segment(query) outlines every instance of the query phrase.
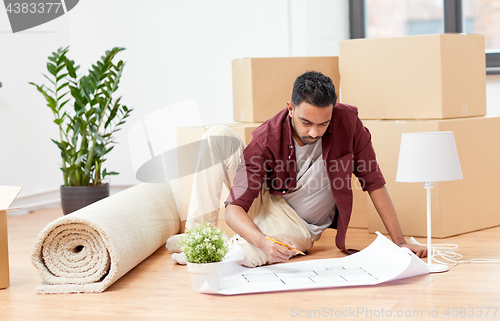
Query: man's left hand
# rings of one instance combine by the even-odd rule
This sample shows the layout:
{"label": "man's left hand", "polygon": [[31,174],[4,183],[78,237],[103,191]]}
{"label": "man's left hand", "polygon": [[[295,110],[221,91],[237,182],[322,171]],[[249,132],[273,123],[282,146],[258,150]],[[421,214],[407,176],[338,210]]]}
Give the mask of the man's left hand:
{"label": "man's left hand", "polygon": [[427,247],[422,246],[420,245],[403,243],[403,244],[398,245],[401,247],[405,247],[411,250],[417,256],[420,258],[428,257],[427,256]]}

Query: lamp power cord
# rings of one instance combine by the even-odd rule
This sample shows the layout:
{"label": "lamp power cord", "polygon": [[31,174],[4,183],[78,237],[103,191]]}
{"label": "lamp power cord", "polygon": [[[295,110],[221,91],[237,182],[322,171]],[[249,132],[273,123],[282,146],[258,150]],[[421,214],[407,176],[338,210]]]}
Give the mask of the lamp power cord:
{"label": "lamp power cord", "polygon": [[[459,248],[457,244],[438,244],[436,245],[432,244],[431,247],[433,261],[437,263],[451,266],[455,266],[460,263],[500,263],[500,259],[477,258],[468,260],[462,260],[463,256],[460,254],[453,251]],[[412,237],[410,237],[409,242],[412,244],[423,246],[426,246],[426,244],[422,244],[420,243]],[[438,256],[441,260],[437,259]]]}

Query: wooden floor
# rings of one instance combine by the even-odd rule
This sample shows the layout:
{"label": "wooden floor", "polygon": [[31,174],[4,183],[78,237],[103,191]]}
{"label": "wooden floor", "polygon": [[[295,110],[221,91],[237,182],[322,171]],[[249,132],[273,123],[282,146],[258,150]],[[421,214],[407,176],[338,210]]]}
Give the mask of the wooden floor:
{"label": "wooden floor", "polygon": [[[216,320],[240,320],[343,319],[359,320],[376,318],[383,319],[425,320],[452,319],[485,320],[489,319],[500,320],[500,264],[464,264],[454,267],[447,273],[428,275],[390,282],[383,285],[322,290],[285,292],[231,296],[202,295],[192,292],[186,267],[174,264],[164,246],[120,279],[103,293],[95,294],[38,295],[33,291],[41,279],[30,261],[31,248],[38,233],[50,222],[62,215],[60,208],[42,210],[25,215],[8,217],[11,287],[0,291],[0,320]],[[467,259],[481,257],[500,258],[500,227],[435,241],[458,244],[460,253]],[[306,257],[299,256],[296,260],[326,258],[344,256],[334,247],[335,230],[328,230]],[[352,248],[364,248],[377,237],[363,229],[349,229],[347,245]]]}

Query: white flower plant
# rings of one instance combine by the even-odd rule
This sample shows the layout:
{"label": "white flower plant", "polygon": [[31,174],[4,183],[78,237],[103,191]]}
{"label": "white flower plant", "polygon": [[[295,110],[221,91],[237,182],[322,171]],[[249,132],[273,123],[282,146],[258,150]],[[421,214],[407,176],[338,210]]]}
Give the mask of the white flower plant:
{"label": "white flower plant", "polygon": [[202,220],[202,222],[194,227],[186,230],[187,236],[177,243],[185,255],[187,262],[194,263],[210,263],[222,261],[222,260],[228,252],[229,248],[227,242],[222,235],[223,233],[219,227],[212,227]]}

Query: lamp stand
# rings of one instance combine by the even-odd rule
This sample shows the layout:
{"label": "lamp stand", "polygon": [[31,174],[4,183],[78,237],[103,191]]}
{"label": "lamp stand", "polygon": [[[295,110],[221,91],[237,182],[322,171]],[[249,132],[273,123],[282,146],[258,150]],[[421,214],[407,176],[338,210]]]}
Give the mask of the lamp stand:
{"label": "lamp stand", "polygon": [[445,272],[449,270],[449,266],[442,264],[432,264],[433,256],[431,245],[431,190],[433,187],[433,182],[424,182],[424,186],[427,192],[427,255],[428,259],[427,260],[430,273],[434,273]]}

